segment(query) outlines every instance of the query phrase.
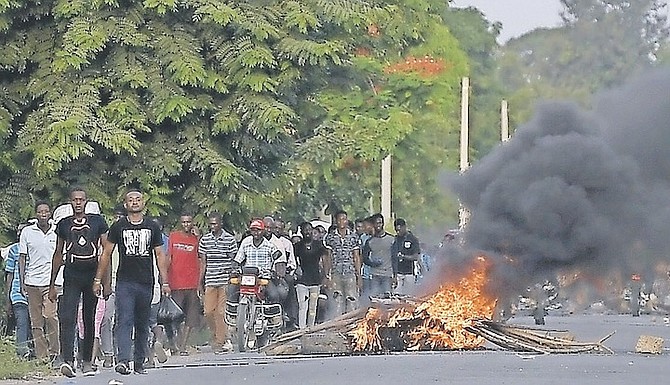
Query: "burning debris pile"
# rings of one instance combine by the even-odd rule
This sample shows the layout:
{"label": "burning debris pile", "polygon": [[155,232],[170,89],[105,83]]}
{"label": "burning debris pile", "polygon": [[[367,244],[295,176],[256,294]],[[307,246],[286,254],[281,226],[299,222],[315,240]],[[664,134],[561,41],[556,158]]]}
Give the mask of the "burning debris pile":
{"label": "burning debris pile", "polygon": [[473,319],[491,319],[494,311],[496,300],[484,293],[487,265],[481,257],[469,276],[463,278],[457,283],[444,286],[436,293],[418,304],[406,303],[395,309],[370,308],[365,316],[348,335],[352,337],[353,350],[370,352],[394,350],[433,350],[456,349],[473,349],[481,346],[484,342],[483,338],[466,331],[466,327],[471,325]]}
{"label": "burning debris pile", "polygon": [[[596,343],[575,342],[566,331],[552,331],[505,325],[492,321],[497,299],[486,293],[487,275],[490,265],[485,258],[479,257],[469,273],[454,283],[443,286],[435,294],[419,299],[407,299],[377,302],[374,307],[354,311],[309,329],[301,330],[280,336],[278,340],[263,350],[268,354],[323,353],[352,354],[357,353],[378,353],[396,351],[470,350],[480,348],[488,341],[505,349],[521,352],[554,353],[612,352],[601,344],[607,337]],[[299,339],[299,344],[294,343]]]}

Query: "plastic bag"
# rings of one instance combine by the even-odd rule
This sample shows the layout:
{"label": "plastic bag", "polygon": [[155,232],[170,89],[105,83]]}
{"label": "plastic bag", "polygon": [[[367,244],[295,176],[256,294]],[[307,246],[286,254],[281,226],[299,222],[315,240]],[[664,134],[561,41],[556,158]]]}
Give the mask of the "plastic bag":
{"label": "plastic bag", "polygon": [[171,324],[177,322],[181,322],[185,316],[183,311],[171,296],[162,296],[159,303],[158,307],[157,318],[157,324],[162,325]]}

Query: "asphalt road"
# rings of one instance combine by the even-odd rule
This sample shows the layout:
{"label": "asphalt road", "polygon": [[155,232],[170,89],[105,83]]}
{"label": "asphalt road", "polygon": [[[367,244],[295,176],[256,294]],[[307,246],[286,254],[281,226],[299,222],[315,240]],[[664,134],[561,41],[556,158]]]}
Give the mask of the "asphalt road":
{"label": "asphalt road", "polygon": [[[670,383],[670,350],[666,347],[662,355],[643,355],[634,353],[635,345],[640,335],[654,335],[670,341],[670,327],[661,316],[643,316],[635,319],[629,315],[575,315],[562,317],[547,317],[547,329],[569,330],[581,341],[596,341],[612,332],[617,332],[604,344],[615,351],[614,355],[587,354],[567,355],[530,355],[490,349],[481,351],[404,353],[383,355],[329,357],[305,356],[292,356],[274,357],[251,353],[232,353],[223,357],[208,353],[195,354],[188,357],[172,357],[162,368],[150,370],[148,374],[121,376],[112,371],[103,371],[94,377],[69,379],[61,377],[41,382],[44,384],[110,384],[111,380],[121,381],[124,385],[241,384],[321,384],[328,385],[371,384],[479,384],[665,384]],[[530,325],[533,318],[510,319],[510,323]]]}

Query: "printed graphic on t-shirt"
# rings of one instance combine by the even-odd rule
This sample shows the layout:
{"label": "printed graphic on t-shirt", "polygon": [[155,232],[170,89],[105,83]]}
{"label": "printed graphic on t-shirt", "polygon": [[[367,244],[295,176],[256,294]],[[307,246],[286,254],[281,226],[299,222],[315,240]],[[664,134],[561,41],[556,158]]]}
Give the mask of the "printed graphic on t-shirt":
{"label": "printed graphic on t-shirt", "polygon": [[126,251],[126,256],[141,257],[151,257],[151,237],[152,233],[151,229],[123,229],[122,232],[123,243]]}
{"label": "printed graphic on t-shirt", "polygon": [[70,228],[72,242],[68,251],[71,257],[75,259],[91,259],[97,256],[96,248],[91,239],[91,228],[87,221],[81,224],[74,222]]}
{"label": "printed graphic on t-shirt", "polygon": [[188,252],[192,252],[195,248],[195,246],[191,244],[178,243],[174,243],[173,246],[174,249],[183,251]]}

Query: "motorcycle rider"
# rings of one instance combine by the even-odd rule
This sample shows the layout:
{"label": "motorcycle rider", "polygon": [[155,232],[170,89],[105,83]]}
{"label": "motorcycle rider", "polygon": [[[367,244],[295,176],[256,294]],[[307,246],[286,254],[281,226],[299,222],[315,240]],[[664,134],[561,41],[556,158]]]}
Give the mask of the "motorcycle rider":
{"label": "motorcycle rider", "polygon": [[[262,220],[258,219],[251,220],[249,228],[250,235],[243,239],[239,246],[238,251],[233,261],[233,268],[237,270],[240,266],[249,267],[257,267],[262,273],[272,272],[272,278],[267,287],[267,291],[268,299],[274,303],[282,303],[288,294],[288,287],[284,279],[287,262],[284,258],[280,258],[282,255],[281,251],[270,241],[265,236],[265,226]],[[239,287],[232,288],[236,293],[232,293],[231,298],[237,298],[239,293]]]}

